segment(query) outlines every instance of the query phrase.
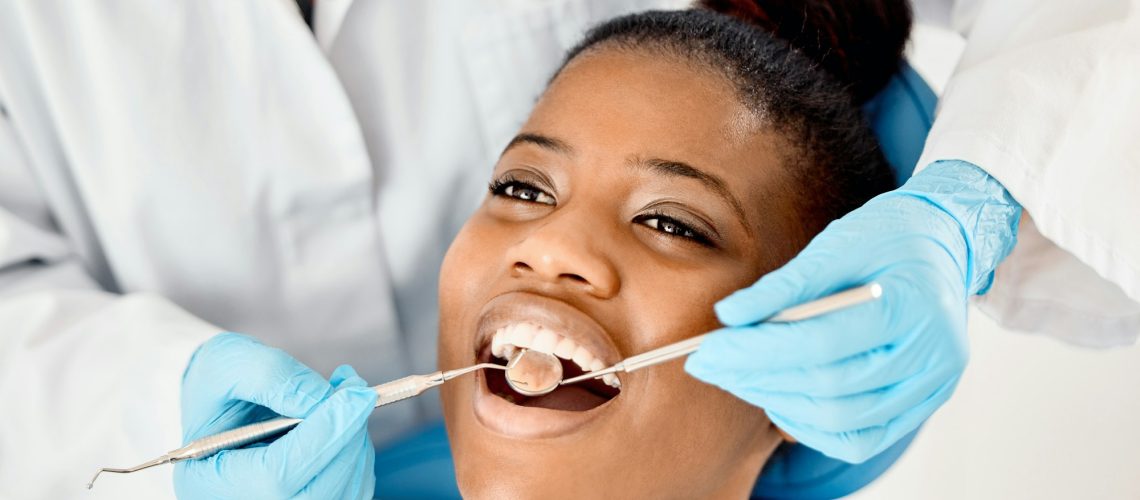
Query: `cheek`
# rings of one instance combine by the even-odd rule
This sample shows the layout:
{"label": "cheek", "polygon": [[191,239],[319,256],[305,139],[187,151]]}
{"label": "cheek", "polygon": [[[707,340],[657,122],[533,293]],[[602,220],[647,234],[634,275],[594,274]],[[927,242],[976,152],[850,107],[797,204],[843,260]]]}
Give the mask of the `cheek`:
{"label": "cheek", "polygon": [[[649,368],[656,372],[643,378],[640,394],[636,394],[636,404],[626,407],[620,422],[610,426],[593,440],[589,449],[602,448],[591,458],[609,464],[606,469],[587,476],[600,483],[618,485],[622,497],[668,498],[707,498],[738,477],[757,474],[777,441],[763,412],[712,386],[704,384],[688,376],[683,370],[683,362]],[[640,464],[631,468],[614,468],[613,463]]]}
{"label": "cheek", "polygon": [[452,301],[458,297],[462,297],[462,292],[468,280],[467,274],[473,268],[468,264],[472,261],[469,224],[463,227],[451,244],[445,255],[441,266],[439,282],[440,306],[440,315],[445,318],[451,315],[455,306]]}
{"label": "cheek", "polygon": [[720,327],[713,308],[715,303],[736,290],[754,283],[761,273],[754,266],[725,257],[713,257],[705,267],[672,267],[667,263],[660,263],[645,259],[634,261],[641,269],[629,272],[639,278],[627,280],[623,291],[626,295],[630,335],[627,353],[633,354],[708,332]]}
{"label": "cheek", "polygon": [[486,283],[496,266],[488,265],[496,251],[490,243],[494,240],[486,237],[486,231],[477,214],[468,221],[453,241],[446,254],[441,267],[439,285],[440,343],[439,350],[441,366],[451,366],[456,361],[455,357],[462,354],[461,348],[470,337],[464,326],[477,312],[482,300],[481,283]]}
{"label": "cheek", "polygon": [[[470,299],[477,298],[480,282],[498,270],[500,258],[495,258],[504,254],[506,248],[504,236],[496,232],[493,222],[489,221],[487,216],[481,213],[482,209],[469,219],[454,239],[445,256],[441,268],[439,285],[441,298]],[[452,310],[441,310],[441,315],[457,312]]]}
{"label": "cheek", "polygon": [[683,371],[683,361],[663,368],[652,383],[652,391],[657,397],[656,410],[651,418],[657,419],[660,427],[671,429],[670,436],[678,436],[680,447],[697,446],[704,443],[719,450],[712,456],[703,459],[715,461],[720,454],[729,459],[739,459],[758,442],[757,438],[764,437],[769,422],[762,410],[751,405],[718,388],[696,380]]}

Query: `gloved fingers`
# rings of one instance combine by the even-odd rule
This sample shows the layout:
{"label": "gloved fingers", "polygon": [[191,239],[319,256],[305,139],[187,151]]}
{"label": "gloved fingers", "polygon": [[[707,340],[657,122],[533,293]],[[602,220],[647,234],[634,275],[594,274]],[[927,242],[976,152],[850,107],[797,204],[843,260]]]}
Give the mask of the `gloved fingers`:
{"label": "gloved fingers", "polygon": [[765,409],[770,415],[778,415],[785,420],[797,422],[822,432],[838,433],[884,425],[916,406],[931,398],[947,381],[955,378],[957,374],[944,369],[936,369],[932,372],[927,371],[889,387],[868,392],[832,398],[816,397],[795,393],[774,393],[747,390],[743,391],[746,401]]}
{"label": "gloved fingers", "polygon": [[[184,417],[183,439],[185,443],[207,436],[278,416],[275,412],[259,405],[242,401],[238,401],[221,407],[212,415],[204,416],[196,422],[191,422],[189,417]],[[183,412],[187,413],[187,409],[183,407]]]}
{"label": "gloved fingers", "polygon": [[292,430],[267,447],[264,467],[280,473],[279,481],[290,494],[297,492],[307,484],[350,444],[353,438],[366,428],[366,423],[374,408],[377,396],[372,389],[361,387],[350,387],[333,394]]}
{"label": "gloved fingers", "polygon": [[353,500],[372,498],[375,480],[375,473],[373,467],[375,452],[368,435],[367,429],[360,429],[348,445],[293,498],[298,499],[330,499]]}
{"label": "gloved fingers", "polygon": [[739,387],[747,387],[760,392],[802,394],[817,398],[833,398],[858,394],[892,386],[922,372],[930,362],[928,354],[931,349],[931,342],[927,337],[916,332],[909,335],[900,342],[884,345],[834,362],[821,365],[788,368],[780,370],[757,370],[750,373],[742,372],[737,381]]}
{"label": "gloved fingers", "polygon": [[248,401],[271,409],[279,414],[291,417],[304,417],[332,392],[332,386],[317,373],[279,349],[266,346],[250,337],[232,333],[222,333],[201,346],[192,359],[183,380],[184,402],[184,421],[206,421],[234,400]]}
{"label": "gloved fingers", "polygon": [[709,382],[717,383],[710,375],[717,373],[726,376],[733,372],[739,372],[736,376],[832,363],[891,343],[908,332],[888,328],[890,320],[885,304],[875,301],[794,323],[767,323],[750,327],[725,328],[712,332],[702,343],[697,351],[689,357],[686,367],[694,375],[704,379],[703,373],[710,374]]}
{"label": "gloved fingers", "polygon": [[813,248],[810,244],[802,253],[780,268],[763,276],[754,284],[733,293],[716,303],[714,309],[719,321],[726,326],[740,326],[754,324],[771,316],[784,309],[821,297],[829,293],[842,289],[848,282],[845,276],[836,276],[829,268],[832,260],[811,252]]}
{"label": "gloved fingers", "polygon": [[180,498],[217,498],[250,496],[264,483],[264,477],[253,473],[245,474],[243,479],[237,482],[230,482],[226,473],[235,469],[247,468],[252,464],[261,463],[265,450],[264,446],[223,451],[202,459],[181,461],[174,464],[173,480],[176,496]]}
{"label": "gloved fingers", "polygon": [[824,431],[785,418],[777,414],[768,413],[770,420],[778,427],[793,437],[799,442],[830,457],[856,464],[861,463],[880,453],[919,426],[948,399],[957,385],[958,376],[945,383],[927,399],[884,425],[837,433]]}
{"label": "gloved fingers", "polygon": [[357,476],[363,478],[360,487],[360,498],[370,499],[375,497],[375,488],[376,480],[375,463],[376,451],[366,426],[365,434],[366,440],[366,455],[364,463],[360,465]]}
{"label": "gloved fingers", "polygon": [[[183,461],[176,464],[175,487],[179,497],[223,498],[260,497],[288,498],[294,495],[348,445],[352,438],[366,431],[364,424],[374,405],[376,394],[368,388],[350,388],[334,394],[304,421],[273,443],[232,450],[225,450],[204,459]],[[347,447],[355,450],[359,445]]]}
{"label": "gloved fingers", "polygon": [[235,359],[246,365],[234,382],[231,392],[233,398],[252,402],[269,408],[281,415],[298,418],[306,417],[322,401],[332,393],[332,386],[317,373],[283,351],[278,349],[252,342],[244,345],[240,351],[233,352]]}
{"label": "gloved fingers", "polygon": [[333,386],[334,390],[338,390],[349,387],[367,387],[368,385],[357,373],[352,366],[345,364],[337,367],[330,377],[330,384]]}

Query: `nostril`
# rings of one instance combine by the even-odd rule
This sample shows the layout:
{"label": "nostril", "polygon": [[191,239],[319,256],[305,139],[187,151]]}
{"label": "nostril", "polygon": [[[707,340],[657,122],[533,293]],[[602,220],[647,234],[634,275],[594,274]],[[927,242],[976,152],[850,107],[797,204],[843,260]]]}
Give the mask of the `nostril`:
{"label": "nostril", "polygon": [[533,270],[528,264],[521,262],[516,262],[513,266],[513,270],[517,273],[527,272]]}
{"label": "nostril", "polygon": [[574,282],[581,284],[586,284],[590,283],[583,277],[577,274],[572,274],[564,273],[560,275],[560,278],[567,279]]}

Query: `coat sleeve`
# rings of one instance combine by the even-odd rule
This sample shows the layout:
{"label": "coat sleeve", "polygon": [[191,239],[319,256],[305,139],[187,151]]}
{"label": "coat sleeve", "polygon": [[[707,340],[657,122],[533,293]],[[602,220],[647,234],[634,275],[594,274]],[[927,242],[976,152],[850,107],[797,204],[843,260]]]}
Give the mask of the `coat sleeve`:
{"label": "coat sleeve", "polygon": [[[0,498],[88,498],[84,485],[99,466],[129,467],[180,445],[179,403],[181,375],[192,353],[201,342],[218,331],[160,297],[141,294],[120,295],[104,291],[89,274],[64,232],[55,227],[51,212],[0,96],[0,399],[4,424],[0,426]],[[170,471],[149,470],[129,477],[102,477],[89,498],[171,498]]]}
{"label": "coat sleeve", "polygon": [[945,159],[960,159],[976,164],[998,179],[1025,208],[1016,249],[998,269],[993,289],[977,300],[979,308],[1011,329],[1047,334],[1083,345],[1103,347],[1135,343],[1140,327],[1140,231],[1135,230],[1140,204],[1140,106],[1140,3],[1133,0],[970,0],[963,11],[954,12],[954,25],[967,39],[966,49],[945,91],[919,166]]}

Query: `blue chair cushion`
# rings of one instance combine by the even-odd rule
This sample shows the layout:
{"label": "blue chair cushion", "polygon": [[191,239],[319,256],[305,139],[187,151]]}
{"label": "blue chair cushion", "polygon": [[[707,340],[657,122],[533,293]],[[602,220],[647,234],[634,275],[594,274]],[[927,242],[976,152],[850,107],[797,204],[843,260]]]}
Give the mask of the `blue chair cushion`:
{"label": "blue chair cushion", "polygon": [[376,484],[374,498],[385,499],[459,499],[460,495],[456,482],[453,462],[443,422],[438,420],[378,450],[375,462]]}

